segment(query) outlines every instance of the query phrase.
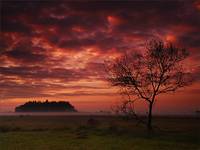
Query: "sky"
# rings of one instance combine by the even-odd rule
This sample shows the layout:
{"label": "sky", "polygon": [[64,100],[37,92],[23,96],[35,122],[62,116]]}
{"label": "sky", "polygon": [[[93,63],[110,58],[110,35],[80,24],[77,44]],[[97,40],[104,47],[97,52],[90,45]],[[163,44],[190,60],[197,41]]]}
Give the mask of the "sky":
{"label": "sky", "polygon": [[[108,111],[112,105],[121,99],[117,88],[113,88],[106,80],[106,74],[103,63],[107,60],[119,57],[128,51],[144,51],[146,42],[154,37],[158,37],[165,41],[171,42],[189,50],[190,56],[184,65],[189,67],[195,82],[191,85],[172,94],[167,94],[160,96],[156,102],[154,112],[161,114],[189,114],[200,108],[200,12],[200,1],[196,0],[185,0],[147,1],[143,0],[135,1],[58,1],[12,1],[8,1],[1,1],[0,12],[0,67],[0,111],[13,111],[15,106],[23,103],[29,100],[64,100],[69,101],[80,111]],[[138,104],[138,110],[143,110],[146,104]]]}

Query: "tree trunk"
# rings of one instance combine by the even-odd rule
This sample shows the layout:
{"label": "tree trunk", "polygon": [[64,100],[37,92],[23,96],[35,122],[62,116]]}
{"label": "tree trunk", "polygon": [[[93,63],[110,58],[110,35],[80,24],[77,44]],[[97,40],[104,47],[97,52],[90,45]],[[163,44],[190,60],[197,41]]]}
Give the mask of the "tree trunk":
{"label": "tree trunk", "polygon": [[147,125],[148,130],[152,130],[152,109],[153,103],[151,101],[149,104],[149,109],[148,116],[147,120],[148,118]]}

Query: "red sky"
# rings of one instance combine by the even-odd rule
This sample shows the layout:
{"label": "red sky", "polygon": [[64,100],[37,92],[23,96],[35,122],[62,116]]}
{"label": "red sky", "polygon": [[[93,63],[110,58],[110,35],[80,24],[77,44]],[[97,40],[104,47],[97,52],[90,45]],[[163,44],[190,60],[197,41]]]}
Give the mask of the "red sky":
{"label": "red sky", "polygon": [[[120,56],[126,52],[143,50],[146,42],[156,36],[166,41],[170,41],[189,50],[191,54],[185,65],[190,67],[195,83],[189,87],[180,90],[175,94],[169,94],[161,96],[156,103],[155,113],[193,113],[196,109],[200,109],[200,30],[200,1],[163,1],[109,2],[87,2],[41,1],[30,1],[26,2],[20,1],[1,1],[1,9],[0,58],[0,111],[13,111],[14,107],[28,100],[69,100],[79,111],[90,111],[109,110],[110,106],[120,99],[116,89],[112,88],[105,80],[105,74],[103,62],[108,59],[112,59]],[[139,104],[140,111],[142,106]]]}

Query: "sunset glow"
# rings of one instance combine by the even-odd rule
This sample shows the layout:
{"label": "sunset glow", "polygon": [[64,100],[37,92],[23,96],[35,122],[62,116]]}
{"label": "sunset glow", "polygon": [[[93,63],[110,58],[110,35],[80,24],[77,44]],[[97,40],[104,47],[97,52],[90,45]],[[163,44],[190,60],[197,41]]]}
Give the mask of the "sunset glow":
{"label": "sunset glow", "polygon": [[187,49],[190,51],[190,58],[186,60],[185,67],[189,67],[195,83],[186,88],[181,89],[175,94],[168,94],[162,95],[156,103],[155,108],[155,113],[181,113],[190,114],[200,108],[200,5],[200,1],[178,1],[174,2],[170,1],[156,1],[148,3],[142,1],[116,2],[72,2],[40,1],[27,2],[23,1],[19,2],[3,1],[1,5],[0,61],[0,111],[13,111],[15,106],[23,103],[29,100],[66,100],[71,102],[79,111],[91,111],[110,110],[111,105],[120,100],[120,96],[117,88],[113,88],[106,80],[106,72],[104,66],[105,61],[119,57],[126,52],[137,51],[144,51],[146,42],[154,37],[158,37],[166,41],[174,43]]}

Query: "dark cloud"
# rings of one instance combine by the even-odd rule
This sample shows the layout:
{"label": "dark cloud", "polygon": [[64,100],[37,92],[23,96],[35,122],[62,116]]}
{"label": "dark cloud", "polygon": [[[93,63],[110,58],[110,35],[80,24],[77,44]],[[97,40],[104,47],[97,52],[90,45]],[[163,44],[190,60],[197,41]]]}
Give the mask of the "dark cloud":
{"label": "dark cloud", "polygon": [[9,57],[18,60],[16,61],[21,61],[27,63],[40,62],[45,60],[45,56],[44,55],[36,54],[33,53],[25,49],[23,49],[19,47],[16,49],[14,49],[5,53],[5,55]]}
{"label": "dark cloud", "polygon": [[[4,97],[25,97],[26,95],[33,96],[52,96],[44,89],[69,89],[62,83],[68,83],[72,81],[91,80],[104,81],[104,73],[103,61],[108,57],[113,57],[126,51],[135,50],[142,47],[147,40],[155,36],[163,37],[165,40],[167,36],[174,37],[174,41],[187,48],[192,49],[192,56],[197,62],[199,57],[200,39],[199,33],[200,31],[200,12],[196,5],[195,1],[180,0],[174,1],[153,1],[149,2],[143,1],[110,1],[106,2],[102,1],[75,1],[75,2],[48,0],[50,1],[1,1],[2,6],[1,15],[1,24],[0,28],[1,32],[0,41],[0,87]],[[63,93],[57,95],[66,95],[70,96],[77,95],[104,95],[101,93],[91,93],[84,91],[84,89],[101,89],[96,86],[87,86],[74,85],[69,88],[77,89],[79,93],[73,93],[69,94]],[[48,83],[57,81],[59,85]],[[198,79],[196,70],[194,77]],[[83,91],[78,90],[83,89]]]}
{"label": "dark cloud", "polygon": [[5,21],[2,21],[1,26],[1,30],[5,32],[17,32],[26,34],[30,34],[31,30],[31,28],[21,22],[20,22],[16,20],[6,20],[2,19]]}
{"label": "dark cloud", "polygon": [[[37,47],[33,46],[31,41],[27,40],[23,40],[19,42],[9,50],[5,50],[2,54],[2,56],[6,56],[7,58],[19,63],[21,63],[19,62],[27,64],[34,63],[40,63],[46,60],[45,50],[39,47]],[[5,49],[9,47],[11,45],[6,45],[5,47],[4,45]]]}
{"label": "dark cloud", "polygon": [[79,49],[83,47],[90,47],[94,46],[98,47],[103,51],[108,50],[112,48],[117,48],[121,46],[122,46],[122,38],[118,37],[114,37],[106,34],[104,34],[101,32],[97,32],[95,33],[89,37],[83,38],[73,38],[69,40],[64,40],[59,43],[59,47],[66,48]]}
{"label": "dark cloud", "polygon": [[[1,75],[10,76],[15,76],[23,79],[27,78],[32,79],[37,79],[35,80],[42,79],[61,79],[66,81],[64,82],[71,81],[77,81],[81,79],[86,79],[91,77],[92,76],[98,75],[98,71],[93,71],[94,67],[90,69],[86,68],[87,69],[73,69],[55,68],[46,68],[37,66],[29,67],[28,66],[24,67],[20,66],[21,67],[0,67],[0,73]],[[97,65],[96,66],[97,68]]]}
{"label": "dark cloud", "polygon": [[48,68],[38,67],[37,66],[31,67],[24,67],[20,66],[22,67],[0,67],[0,72],[2,75],[13,76],[17,76],[21,78],[30,78],[34,79],[41,78],[59,78],[63,79],[68,78],[73,79],[75,74],[75,72],[74,71],[61,68],[57,68],[49,70]]}
{"label": "dark cloud", "polygon": [[181,42],[189,47],[191,47],[200,48],[200,35],[196,33],[199,32],[200,32],[200,28],[199,30],[197,30],[194,32],[190,32],[186,34],[179,37],[179,41],[181,41]]}

